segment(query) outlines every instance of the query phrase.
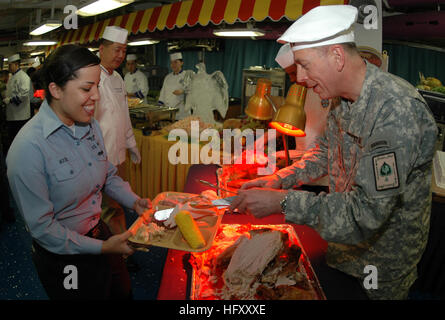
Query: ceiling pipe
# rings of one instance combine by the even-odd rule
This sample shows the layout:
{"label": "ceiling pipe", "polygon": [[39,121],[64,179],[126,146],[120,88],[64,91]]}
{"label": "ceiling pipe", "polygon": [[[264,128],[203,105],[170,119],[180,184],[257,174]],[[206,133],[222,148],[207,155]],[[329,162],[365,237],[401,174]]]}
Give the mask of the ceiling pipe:
{"label": "ceiling pipe", "polygon": [[435,11],[433,12],[417,13],[389,16],[383,18],[383,39],[404,40],[444,38],[445,36],[445,11]]}
{"label": "ceiling pipe", "polygon": [[41,17],[42,9],[37,9],[36,14],[36,25],[39,25],[41,21]]}
{"label": "ceiling pipe", "polygon": [[441,0],[421,0],[423,1],[415,0],[387,0],[384,2],[387,2],[389,6],[395,9],[399,8],[408,7],[422,7],[436,5],[441,4],[445,4],[445,1]]}
{"label": "ceiling pipe", "polygon": [[[55,5],[50,1],[38,2],[26,0],[0,0],[0,7],[3,9],[34,9],[38,8],[45,9],[49,9],[54,5],[58,9],[62,9],[67,5],[67,1],[56,1]],[[70,3],[71,4],[77,5],[79,1],[77,0],[71,0]]]}
{"label": "ceiling pipe", "polygon": [[51,13],[51,14],[50,18],[53,19],[54,19],[55,4],[55,0],[52,0]]}

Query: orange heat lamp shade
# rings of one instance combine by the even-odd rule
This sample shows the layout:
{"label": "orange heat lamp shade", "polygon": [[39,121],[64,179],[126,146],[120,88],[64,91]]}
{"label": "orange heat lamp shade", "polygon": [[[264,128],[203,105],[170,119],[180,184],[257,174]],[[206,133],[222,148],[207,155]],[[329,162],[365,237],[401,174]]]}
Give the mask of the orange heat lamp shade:
{"label": "orange heat lamp shade", "polygon": [[286,135],[297,137],[303,137],[307,135],[304,133],[306,117],[304,107],[306,97],[307,89],[306,87],[294,83],[289,89],[284,105],[279,108],[270,124],[271,127]]}
{"label": "orange heat lamp shade", "polygon": [[250,117],[254,119],[261,120],[267,120],[272,119],[274,110],[271,104],[266,97],[266,95],[270,95],[271,87],[272,82],[269,80],[264,78],[260,78],[257,82],[256,87],[256,91],[254,95],[249,99],[245,113]]}

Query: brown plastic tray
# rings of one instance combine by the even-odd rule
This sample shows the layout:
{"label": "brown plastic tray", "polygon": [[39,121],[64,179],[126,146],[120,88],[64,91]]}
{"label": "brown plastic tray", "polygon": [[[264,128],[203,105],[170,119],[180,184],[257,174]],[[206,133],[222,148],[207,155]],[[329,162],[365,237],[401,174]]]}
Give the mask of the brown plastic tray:
{"label": "brown plastic tray", "polygon": [[[143,250],[153,246],[192,252],[200,252],[208,250],[212,245],[215,236],[222,219],[225,209],[211,208],[216,213],[212,215],[207,215],[195,220],[206,242],[205,246],[194,250],[183,237],[178,227],[176,227],[166,232],[165,236],[161,238],[152,241],[146,242],[141,241],[132,236],[129,238],[129,242],[134,248]],[[152,203],[152,209],[148,211],[138,218],[129,229],[132,234],[135,235],[140,227],[150,221],[154,211],[175,207],[171,206],[160,205],[159,202],[163,200],[168,200],[174,202],[178,199],[184,200],[188,197],[191,198],[199,195],[195,194],[174,192],[163,192],[156,196]]]}

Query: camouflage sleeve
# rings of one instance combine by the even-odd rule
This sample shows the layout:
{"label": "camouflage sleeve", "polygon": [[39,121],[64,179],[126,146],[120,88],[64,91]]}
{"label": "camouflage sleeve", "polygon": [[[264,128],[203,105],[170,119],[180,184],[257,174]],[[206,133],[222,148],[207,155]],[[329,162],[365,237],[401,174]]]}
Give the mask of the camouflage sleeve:
{"label": "camouflage sleeve", "polygon": [[[408,102],[404,101],[393,101],[385,103],[376,121],[370,137],[362,148],[356,173],[351,190],[347,192],[336,192],[315,194],[310,192],[296,191],[290,191],[287,196],[286,207],[286,220],[298,224],[305,224],[314,228],[326,241],[348,244],[357,244],[373,236],[389,219],[391,213],[399,208],[410,208],[411,212],[403,219],[412,219],[418,213],[423,201],[430,197],[431,165],[436,129],[430,122],[424,123],[416,113],[422,105],[408,107],[406,103],[416,104],[421,103],[412,99]],[[418,161],[426,154],[431,154],[422,160]]]}
{"label": "camouflage sleeve", "polygon": [[321,136],[316,139],[314,147],[306,151],[302,158],[288,167],[281,169],[276,173],[282,180],[282,189],[288,189],[294,186],[300,186],[304,184],[312,182],[326,175],[328,171],[327,162],[327,140],[325,136]]}

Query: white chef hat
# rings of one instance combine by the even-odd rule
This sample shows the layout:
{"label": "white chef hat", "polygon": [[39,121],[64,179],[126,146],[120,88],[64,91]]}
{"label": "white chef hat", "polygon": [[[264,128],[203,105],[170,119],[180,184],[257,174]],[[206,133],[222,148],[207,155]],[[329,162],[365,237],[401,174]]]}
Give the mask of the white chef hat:
{"label": "white chef hat", "polygon": [[170,55],[170,60],[172,61],[184,58],[182,57],[182,53],[178,52],[176,53],[174,53]]}
{"label": "white chef hat", "polygon": [[40,60],[37,56],[34,60],[34,64],[33,62],[32,67],[36,68],[41,65]]}
{"label": "white chef hat", "polygon": [[126,44],[127,42],[128,30],[121,28],[117,26],[107,26],[104,31],[102,38],[111,41],[123,44]]}
{"label": "white chef hat", "polygon": [[126,60],[129,61],[133,61],[137,60],[137,58],[136,54],[127,54]]}
{"label": "white chef hat", "polygon": [[8,63],[18,61],[20,60],[20,56],[19,54],[15,54],[11,56],[8,58]]}
{"label": "white chef hat", "polygon": [[280,43],[291,43],[291,47],[294,52],[302,49],[340,43],[354,42],[353,24],[357,19],[358,11],[354,6],[348,5],[325,5],[316,7],[308,12],[292,24],[277,41]]}
{"label": "white chef hat", "polygon": [[292,51],[289,43],[285,43],[287,44],[282,45],[278,52],[276,57],[275,60],[283,69],[285,69],[290,66],[295,64],[294,58],[293,51]]}
{"label": "white chef hat", "polygon": [[292,83],[297,81],[296,75],[297,71],[297,67],[294,60],[294,55],[289,43],[285,43],[287,44],[282,45],[275,59],[275,60],[286,72],[289,76]]}

